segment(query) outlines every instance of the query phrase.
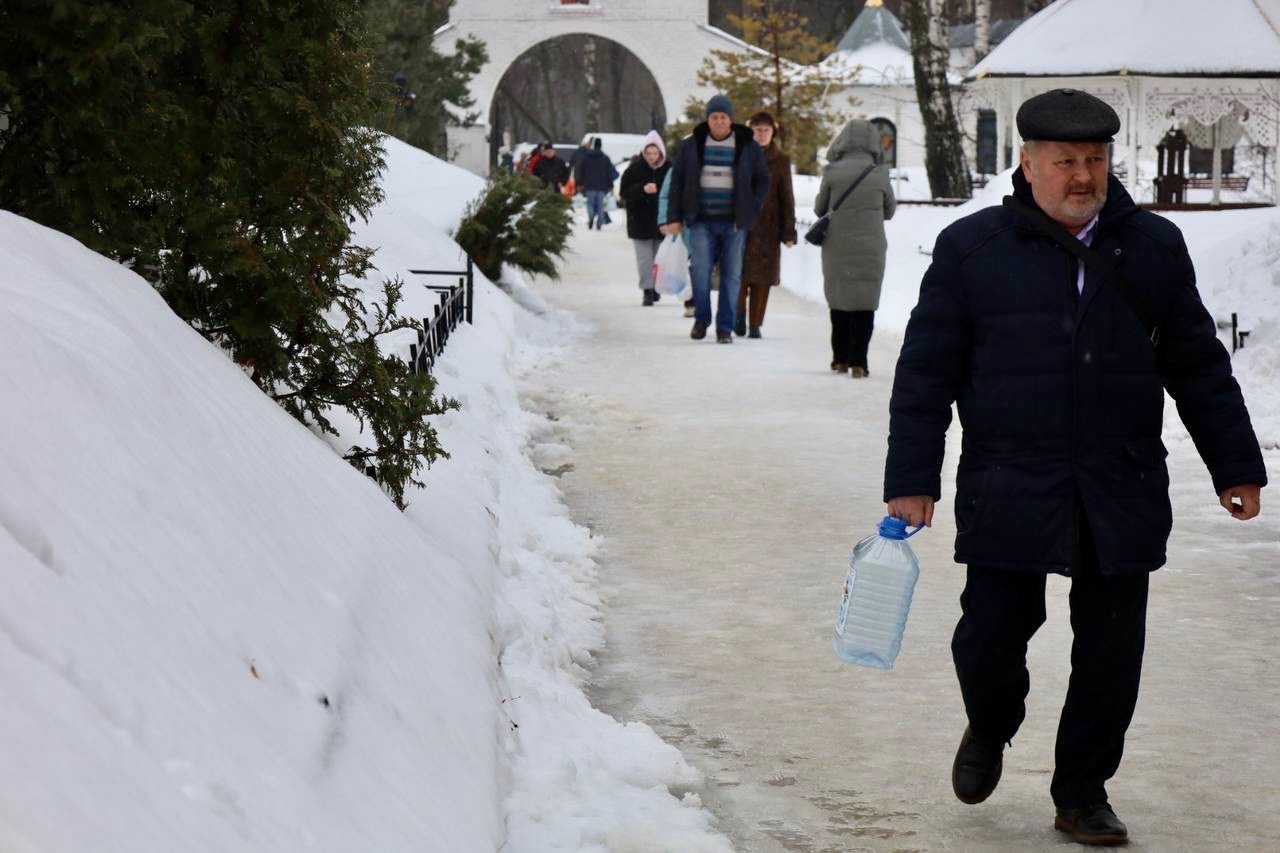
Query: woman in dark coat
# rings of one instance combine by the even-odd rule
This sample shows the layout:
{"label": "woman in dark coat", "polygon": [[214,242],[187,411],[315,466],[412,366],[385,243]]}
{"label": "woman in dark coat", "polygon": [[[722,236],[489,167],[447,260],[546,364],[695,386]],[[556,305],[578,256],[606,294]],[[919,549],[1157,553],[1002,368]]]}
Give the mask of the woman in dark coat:
{"label": "woman in dark coat", "polygon": [[854,379],[868,376],[867,355],[883,279],[887,246],[884,223],[894,215],[896,204],[887,168],[879,164],[882,148],[879,130],[865,120],[850,120],[829,148],[827,161],[813,213],[823,216],[856,181],[856,188],[831,215],[830,227],[821,248],[825,295],[830,308],[832,331],[832,371],[849,373]]}
{"label": "woman in dark coat", "polygon": [[770,177],[768,193],[758,218],[748,234],[745,250],[736,319],[735,332],[738,336],[760,337],[770,290],[780,282],[780,244],[792,247],[796,242],[795,207],[791,173],[791,160],[780,150],[774,138],[779,126],[767,111],[754,114],[749,121],[755,140],[764,150]]}
{"label": "woman in dark coat", "polygon": [[658,215],[659,193],[671,167],[666,158],[664,142],[656,131],[651,131],[645,138],[641,154],[635,157],[622,175],[620,189],[627,215],[627,235],[632,239],[635,252],[639,286],[643,292],[642,305],[649,306],[658,301],[659,296],[654,288],[653,264],[663,236],[659,231]]}

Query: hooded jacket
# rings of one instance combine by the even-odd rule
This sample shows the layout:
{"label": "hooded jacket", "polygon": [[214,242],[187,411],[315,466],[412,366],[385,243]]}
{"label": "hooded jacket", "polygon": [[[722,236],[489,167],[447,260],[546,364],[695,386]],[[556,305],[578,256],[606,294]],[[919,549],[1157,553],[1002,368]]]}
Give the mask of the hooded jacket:
{"label": "hooded jacket", "polygon": [[[666,158],[665,145],[657,131],[651,131],[645,137],[641,154],[633,157],[628,167],[623,173],[620,185],[620,192],[627,214],[627,236],[632,239],[657,240],[663,238],[658,229],[659,193],[646,194],[643,186],[651,182],[661,189],[671,167]],[[656,145],[663,155],[658,167],[651,167],[644,158],[642,151],[650,145]]]}
{"label": "hooded jacket", "polygon": [[884,221],[893,217],[896,206],[887,168],[878,164],[881,150],[879,131],[867,121],[853,120],[844,127],[828,150],[828,160],[813,210],[819,217],[827,213],[868,166],[875,166],[833,213],[827,235],[821,249],[825,298],[832,309],[843,311],[873,311],[878,310],[887,248]]}
{"label": "hooded jacket", "polygon": [[[768,190],[769,176],[767,165],[761,148],[755,142],[751,130],[744,125],[732,124],[731,131],[735,138],[734,171],[734,226],[740,230],[749,230],[756,220]],[[706,142],[710,134],[709,125],[705,121],[696,127],[691,135],[683,140],[672,165],[671,188],[666,223],[681,223],[689,225],[699,222],[701,171],[704,163]]]}
{"label": "hooded jacket", "polygon": [[597,147],[584,153],[578,161],[574,170],[574,178],[578,191],[591,191],[612,192],[613,183],[618,177],[617,170],[605,152]]}
{"label": "hooded jacket", "polygon": [[[1094,269],[1086,269],[1083,293],[1077,291],[1078,259],[1006,207],[991,207],[961,219],[940,232],[905,335],[892,392],[884,497],[939,495],[944,439],[954,400],[964,430],[955,499],[956,561],[985,567],[1072,574],[1083,514],[1091,528],[1102,573],[1150,572],[1164,564],[1171,519],[1166,450],[1161,438],[1165,392],[1172,398],[1211,475],[1215,494],[1238,484],[1267,484],[1263,459],[1227,354],[1195,287],[1195,273],[1180,231],[1166,219],[1138,208],[1112,175],[1091,248],[1118,261],[1121,276],[1156,309],[1161,334],[1156,347],[1122,293]],[[1030,185],[1019,171],[1014,175],[1015,197],[1034,207]]]}

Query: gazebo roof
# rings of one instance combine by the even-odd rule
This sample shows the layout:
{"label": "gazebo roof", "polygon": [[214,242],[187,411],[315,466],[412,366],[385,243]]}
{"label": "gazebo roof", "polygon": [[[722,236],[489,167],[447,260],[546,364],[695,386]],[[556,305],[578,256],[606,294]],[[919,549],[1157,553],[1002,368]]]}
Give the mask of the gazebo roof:
{"label": "gazebo roof", "polygon": [[837,45],[836,52],[853,52],[869,45],[885,43],[898,47],[910,53],[910,44],[900,23],[895,15],[883,6],[882,0],[869,0]]}
{"label": "gazebo roof", "polygon": [[1280,0],[1112,0],[1057,0],[1017,28],[970,72],[970,77],[1073,76],[1110,75],[1280,77]]}
{"label": "gazebo roof", "polygon": [[883,5],[882,0],[867,0],[866,4],[838,44],[835,51],[823,62],[829,67],[838,68],[862,67],[856,83],[862,85],[912,85],[914,80],[910,43],[897,17]]}

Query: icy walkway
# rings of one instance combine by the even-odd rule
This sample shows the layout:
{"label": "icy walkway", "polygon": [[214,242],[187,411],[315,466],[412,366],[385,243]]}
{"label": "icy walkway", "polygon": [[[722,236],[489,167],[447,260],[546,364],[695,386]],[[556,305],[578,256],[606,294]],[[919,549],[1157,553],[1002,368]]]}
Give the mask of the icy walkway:
{"label": "icy walkway", "polygon": [[[775,288],[762,341],[691,342],[678,303],[641,308],[629,244],[618,225],[611,231],[577,234],[562,282],[537,285],[552,303],[575,311],[596,326],[550,382],[565,391],[563,420],[578,424],[572,468],[561,478],[576,518],[606,538],[602,563],[608,648],[597,668],[594,702],[621,719],[642,719],[685,753],[708,776],[703,798],[742,853],[947,850],[1022,851],[1069,847],[1053,829],[1048,789],[1055,729],[1070,659],[1065,580],[1050,579],[1050,618],[1032,643],[1028,720],[1006,756],[1004,779],[990,802],[966,808],[950,794],[949,765],[965,721],[948,651],[964,570],[951,561],[950,470],[935,527],[913,539],[923,566],[902,655],[893,673],[842,666],[830,651],[830,632],[848,550],[883,514],[880,492],[891,372],[901,338],[877,330],[868,381],[829,373],[826,309]],[[1248,525],[1233,521],[1217,507],[1206,474],[1190,443],[1169,443],[1176,519],[1170,565],[1154,575],[1143,691],[1121,771],[1110,787],[1113,802],[1135,837],[1129,849],[1151,851],[1280,850],[1280,489],[1264,492],[1264,516]],[[1280,455],[1268,457],[1273,482],[1280,481]],[[958,430],[953,428],[947,462],[954,467]]]}

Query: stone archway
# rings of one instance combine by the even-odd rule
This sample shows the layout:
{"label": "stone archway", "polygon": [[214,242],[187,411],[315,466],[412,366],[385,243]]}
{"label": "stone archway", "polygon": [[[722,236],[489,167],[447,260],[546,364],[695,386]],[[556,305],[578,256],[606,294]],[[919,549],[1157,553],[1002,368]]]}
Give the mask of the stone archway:
{"label": "stone archway", "polygon": [[624,45],[611,39],[586,33],[569,33],[548,38],[519,54],[504,71],[492,94],[488,118],[490,166],[497,162],[500,145],[547,140],[557,143],[577,143],[587,132],[644,133],[651,129],[662,129],[666,122],[666,108],[659,84],[644,62]]}
{"label": "stone archway", "polygon": [[458,113],[476,111],[479,123],[449,127],[449,159],[456,164],[486,175],[495,138],[502,135],[491,130],[492,102],[499,83],[519,57],[544,42],[568,35],[579,39],[589,35],[621,45],[641,63],[660,91],[664,117],[680,115],[689,97],[705,98],[710,95],[698,81],[697,71],[711,50],[750,51],[750,46],[709,24],[706,0],[572,0],[456,0],[449,13],[450,21],[434,33],[444,51],[458,38],[473,37],[485,43],[490,61],[472,80],[469,87],[470,103]]}

